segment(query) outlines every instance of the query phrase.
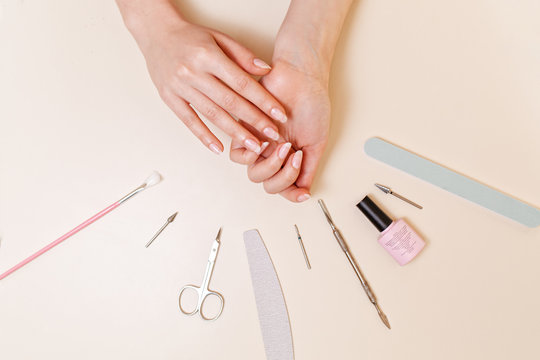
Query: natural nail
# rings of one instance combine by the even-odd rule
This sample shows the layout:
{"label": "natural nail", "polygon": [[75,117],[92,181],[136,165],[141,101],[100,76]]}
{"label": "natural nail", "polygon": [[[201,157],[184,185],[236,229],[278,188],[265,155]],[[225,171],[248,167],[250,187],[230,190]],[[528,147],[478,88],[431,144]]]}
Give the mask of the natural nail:
{"label": "natural nail", "polygon": [[287,121],[287,117],[280,109],[276,108],[272,108],[270,113],[272,117],[276,120],[281,122],[284,123]]}
{"label": "natural nail", "polygon": [[256,58],[253,61],[254,65],[262,69],[268,70],[271,69],[271,66],[267,64],[267,63],[260,59]]}
{"label": "natural nail", "polygon": [[269,138],[273,140],[278,140],[279,138],[279,134],[273,129],[269,127],[263,130],[263,133]]}
{"label": "natural nail", "polygon": [[269,144],[269,142],[263,142],[261,146],[260,154],[261,153],[265,151]]}
{"label": "natural nail", "polygon": [[212,143],[209,146],[209,147],[213,153],[218,154],[218,155],[222,153],[222,151],[216,144]]}
{"label": "natural nail", "polygon": [[298,195],[297,201],[299,202],[303,202],[309,199],[310,199],[311,196],[308,194],[303,194],[299,196]]}
{"label": "natural nail", "polygon": [[284,143],[279,150],[278,155],[278,156],[280,159],[284,159],[287,155],[291,147],[291,143]]}
{"label": "natural nail", "polygon": [[304,153],[300,150],[298,150],[294,155],[292,160],[292,164],[293,168],[298,169],[300,168],[302,160],[303,154]]}
{"label": "natural nail", "polygon": [[248,150],[252,151],[258,154],[259,154],[261,149],[260,147],[254,140],[250,139],[246,139],[244,142],[244,144]]}

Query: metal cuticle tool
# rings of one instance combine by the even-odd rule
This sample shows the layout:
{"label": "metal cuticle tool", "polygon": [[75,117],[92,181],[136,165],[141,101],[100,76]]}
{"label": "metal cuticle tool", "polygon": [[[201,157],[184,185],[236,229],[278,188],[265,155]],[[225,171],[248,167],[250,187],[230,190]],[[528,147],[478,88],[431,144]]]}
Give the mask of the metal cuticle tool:
{"label": "metal cuticle tool", "polygon": [[349,251],[348,245],[342,235],[338,228],[334,225],[333,221],[322,199],[319,199],[318,202],[333,232],[333,234],[354,270],[357,276],[360,281],[363,288],[370,301],[375,307],[381,320],[388,329],[391,329],[388,319],[384,313],[380,308],[377,300],[364,276],[352,255]]}
{"label": "metal cuticle tool", "polygon": [[384,185],[383,185],[376,183],[375,186],[385,193],[390,194],[414,206],[419,209],[423,209],[424,208],[420,205],[410,200],[395,192],[390,188]]}
{"label": "metal cuticle tool", "polygon": [[296,224],[294,226],[296,231],[298,240],[304,257],[306,264],[308,269],[311,269],[310,261],[309,260],[304,246],[302,238],[299,232],[299,230]]}
{"label": "metal cuticle tool", "polygon": [[149,247],[152,243],[163,231],[169,224],[173,222],[178,213],[179,212],[175,212],[174,214],[169,217],[165,223],[156,233],[148,242],[145,246],[145,247]]}

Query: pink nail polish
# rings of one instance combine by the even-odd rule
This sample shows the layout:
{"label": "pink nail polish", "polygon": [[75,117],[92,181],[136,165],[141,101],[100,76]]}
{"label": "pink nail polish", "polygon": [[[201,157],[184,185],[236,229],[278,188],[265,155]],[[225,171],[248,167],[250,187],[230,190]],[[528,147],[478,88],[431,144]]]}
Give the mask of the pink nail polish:
{"label": "pink nail polish", "polygon": [[425,242],[402,218],[394,221],[387,215],[367,196],[356,205],[362,212],[381,233],[378,239],[378,241],[391,256],[402,266],[408,263],[417,256],[420,251],[424,248]]}
{"label": "pink nail polish", "polygon": [[209,147],[211,150],[213,152],[219,155],[220,154],[223,152],[221,150],[216,144],[212,143],[209,146]]}
{"label": "pink nail polish", "polygon": [[244,142],[244,144],[248,150],[252,151],[258,154],[258,152],[259,154],[261,149],[260,147],[254,140],[250,139],[246,139]]}
{"label": "pink nail polish", "polygon": [[291,143],[286,143],[282,145],[278,152],[278,157],[281,159],[285,159],[291,147]]}
{"label": "pink nail polish", "polygon": [[279,134],[273,129],[268,127],[263,130],[264,135],[265,135],[269,138],[273,140],[278,140],[279,138]]}
{"label": "pink nail polish", "polygon": [[293,168],[298,169],[300,168],[302,160],[303,154],[304,153],[300,150],[298,150],[294,155],[292,160],[292,164]]}
{"label": "pink nail polish", "polygon": [[287,121],[287,117],[280,109],[276,108],[272,108],[270,112],[271,116],[276,120],[281,122],[284,123]]}
{"label": "pink nail polish", "polygon": [[308,194],[305,194],[298,196],[297,201],[299,202],[303,202],[311,198],[312,197]]}
{"label": "pink nail polish", "polygon": [[260,59],[256,58],[253,61],[254,65],[262,69],[268,70],[271,69],[271,66],[267,64],[267,63]]}

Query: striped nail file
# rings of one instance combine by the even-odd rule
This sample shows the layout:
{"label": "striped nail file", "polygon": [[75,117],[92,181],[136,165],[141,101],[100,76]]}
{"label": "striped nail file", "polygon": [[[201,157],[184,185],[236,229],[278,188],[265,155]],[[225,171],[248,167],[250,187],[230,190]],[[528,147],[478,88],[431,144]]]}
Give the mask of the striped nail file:
{"label": "striped nail file", "polygon": [[274,267],[268,252],[258,230],[255,229],[244,232],[244,240],[251,276],[258,314],[267,360],[294,360],[294,355],[292,337],[288,314],[282,290]]}
{"label": "striped nail file", "polygon": [[367,140],[364,147],[366,154],[376,159],[466,199],[527,226],[532,228],[540,225],[540,210],[525,203],[442,166],[381,139],[373,137]]}

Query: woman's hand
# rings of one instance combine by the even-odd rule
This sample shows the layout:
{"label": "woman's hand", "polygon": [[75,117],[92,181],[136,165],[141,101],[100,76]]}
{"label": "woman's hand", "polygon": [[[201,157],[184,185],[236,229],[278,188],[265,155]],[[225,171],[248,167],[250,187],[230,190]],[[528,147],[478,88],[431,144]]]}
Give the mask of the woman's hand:
{"label": "woman's hand", "polygon": [[232,115],[242,119],[260,134],[261,138],[277,140],[279,136],[277,127],[272,119],[284,123],[287,119],[284,109],[279,102],[254,79],[250,75],[266,75],[270,70],[270,66],[256,57],[252,52],[223,33],[187,22],[180,15],[168,1],[157,1],[150,5],[147,12],[142,11],[145,4],[138,4],[136,10],[130,13],[130,9],[135,6],[118,1],[126,23],[137,41],[145,57],[150,75],[162,99],[186,125],[208,148],[216,153],[223,152],[223,145],[201,120],[193,108],[246,148],[256,153],[260,153],[260,140],[234,119]]}
{"label": "woman's hand", "polygon": [[309,199],[311,186],[321,157],[327,142],[330,120],[330,105],[326,76],[319,76],[315,73],[309,72],[307,67],[298,67],[284,60],[277,59],[270,73],[261,79],[261,84],[281,102],[285,107],[289,116],[287,123],[278,125],[283,136],[278,142],[273,142],[263,151],[261,156],[251,151],[237,141],[232,141],[230,157],[233,161],[248,165],[248,177],[255,182],[262,182],[266,191],[270,193],[279,193],[290,201],[299,202]]}

